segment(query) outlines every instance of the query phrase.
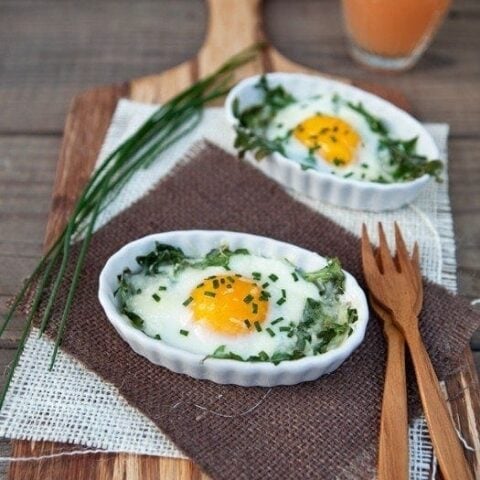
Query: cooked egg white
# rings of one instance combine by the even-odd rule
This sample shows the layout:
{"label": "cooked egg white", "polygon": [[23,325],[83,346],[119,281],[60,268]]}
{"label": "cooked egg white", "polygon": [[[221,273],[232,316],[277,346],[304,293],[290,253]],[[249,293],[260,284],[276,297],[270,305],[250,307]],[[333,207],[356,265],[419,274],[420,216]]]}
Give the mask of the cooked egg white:
{"label": "cooked egg white", "polygon": [[271,122],[266,132],[267,139],[282,139],[287,157],[298,162],[304,167],[333,172],[338,175],[365,180],[375,179],[386,172],[381,166],[379,148],[379,137],[371,131],[369,126],[362,115],[348,107],[345,101],[339,99],[332,94],[314,97],[296,102],[280,110]]}
{"label": "cooked egg white", "polygon": [[190,352],[208,355],[221,345],[241,356],[247,357],[263,351],[270,355],[277,351],[290,351],[294,346],[295,338],[289,338],[286,331],[281,330],[282,325],[297,324],[301,321],[307,298],[318,299],[319,293],[315,285],[294,274],[295,268],[284,260],[266,258],[253,255],[233,255],[229,262],[229,271],[222,267],[211,267],[199,269],[189,267],[174,275],[172,269],[167,266],[162,274],[153,276],[136,275],[131,278],[137,293],[130,298],[128,307],[144,320],[142,328],[147,335],[158,338],[171,345]]}

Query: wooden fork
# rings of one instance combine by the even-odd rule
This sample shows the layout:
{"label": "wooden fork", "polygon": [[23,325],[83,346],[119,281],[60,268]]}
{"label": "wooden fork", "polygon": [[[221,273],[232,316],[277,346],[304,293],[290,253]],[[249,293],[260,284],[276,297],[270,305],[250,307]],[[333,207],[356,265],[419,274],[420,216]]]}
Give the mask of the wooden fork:
{"label": "wooden fork", "polygon": [[[408,412],[405,365],[405,341],[403,335],[393,322],[391,313],[387,310],[370,294],[369,298],[371,306],[383,322],[384,335],[387,343],[387,354],[379,440],[378,459],[377,466],[378,480],[389,480],[393,478],[397,480],[408,480],[409,476]],[[411,261],[419,267],[419,255],[418,244],[415,243]],[[421,277],[420,270],[418,267],[418,274],[415,280],[417,288],[421,288]],[[381,258],[377,249],[376,256],[377,263],[381,264]],[[417,302],[422,300],[422,295],[417,295]],[[399,258],[394,258],[397,265]]]}
{"label": "wooden fork", "polygon": [[390,314],[393,321],[403,335],[411,353],[418,386],[434,450],[445,480],[471,480],[473,477],[465,459],[461,445],[441,393],[439,383],[429,357],[422,340],[418,325],[418,315],[422,308],[423,290],[419,281],[419,264],[410,258],[398,225],[395,223],[395,232],[397,264],[390,254],[382,225],[379,223],[379,242],[378,255],[380,263],[376,259],[364,224],[362,231],[362,260],[364,275],[369,289],[376,302]]}

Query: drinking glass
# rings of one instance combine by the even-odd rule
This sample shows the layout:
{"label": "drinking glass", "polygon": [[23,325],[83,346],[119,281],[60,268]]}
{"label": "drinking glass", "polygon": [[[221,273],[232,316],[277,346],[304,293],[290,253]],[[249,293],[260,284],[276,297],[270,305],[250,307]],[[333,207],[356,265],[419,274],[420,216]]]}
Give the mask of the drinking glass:
{"label": "drinking glass", "polygon": [[342,0],[344,22],[350,45],[350,51],[354,59],[361,63],[374,68],[388,70],[404,70],[413,66],[426,49],[443,20],[449,8],[451,0]]}

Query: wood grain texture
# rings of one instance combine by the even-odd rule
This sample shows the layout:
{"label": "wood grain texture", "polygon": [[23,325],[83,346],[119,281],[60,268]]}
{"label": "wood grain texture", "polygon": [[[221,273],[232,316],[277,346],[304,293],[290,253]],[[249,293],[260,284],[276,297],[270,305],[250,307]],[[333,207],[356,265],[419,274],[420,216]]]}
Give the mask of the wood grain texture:
{"label": "wood grain texture", "polygon": [[[69,100],[78,92],[98,84],[117,83],[124,79],[154,74],[192,56],[197,49],[206,30],[206,8],[199,0],[125,1],[19,1],[0,0],[0,161],[0,263],[0,310],[4,312],[7,297],[14,293],[40,253],[43,233],[58,147]],[[470,298],[480,297],[480,232],[478,182],[480,178],[480,138],[477,131],[480,118],[479,65],[478,61],[480,5],[474,0],[457,0],[449,18],[433,45],[415,70],[405,75],[388,77],[359,69],[349,59],[344,48],[343,37],[337,2],[310,0],[269,0],[264,7],[264,23],[268,36],[281,52],[310,67],[341,76],[403,89],[413,101],[418,116],[433,121],[447,121],[451,124],[450,161],[451,190],[457,241],[460,291]],[[478,397],[463,397],[461,387],[472,379],[456,377],[448,381],[449,396],[454,398],[452,409],[463,423],[467,440],[478,439],[471,423],[465,426],[466,412],[479,407]],[[6,364],[19,333],[22,321],[18,317],[6,338],[0,341]],[[115,476],[102,478],[138,478],[139,467],[118,461]],[[42,470],[34,463],[23,477],[17,467],[12,468],[12,478],[49,478],[37,474]],[[65,472],[77,471],[73,460],[65,462],[64,479],[77,478]],[[91,463],[109,464],[106,456],[91,456]],[[480,475],[479,460],[469,453]],[[188,78],[191,72],[179,66],[182,75]],[[480,349],[480,334],[471,344]],[[68,195],[59,202],[72,202]],[[27,441],[24,448],[32,448]]]}
{"label": "wood grain texture", "polygon": [[[408,451],[408,415],[406,381],[405,354],[405,346],[403,337],[399,331],[392,323],[391,318],[385,318],[384,332],[387,344],[387,354],[385,374],[385,383],[382,404],[382,412],[379,437],[378,468],[378,480],[388,480],[394,477],[398,480],[408,479],[409,456]],[[379,309],[374,309],[380,317]]]}
{"label": "wood grain texture", "polygon": [[[209,479],[189,460],[154,457],[126,454],[82,454],[75,457],[74,461],[69,463],[67,472],[65,468],[65,456],[41,462],[13,463],[10,469],[10,478],[19,478],[31,480],[65,480],[69,478],[78,480],[107,479],[117,479],[140,480],[146,479],[207,480]],[[79,447],[64,444],[45,442],[38,444],[27,442],[14,442],[11,455],[18,457],[26,457],[34,455],[49,455],[64,452],[78,451]]]}
{"label": "wood grain texture", "polygon": [[119,97],[129,97],[129,86],[125,85],[95,88],[77,96],[73,99],[66,121],[64,133],[53,190],[52,203],[44,243],[47,250],[61,232],[75,203],[90,175],[102,144]]}
{"label": "wood grain texture", "polygon": [[[163,0],[155,2],[140,0],[133,2],[126,0],[82,0],[81,7],[77,2],[65,0],[0,0],[0,49],[2,60],[0,98],[0,133],[60,133],[63,128],[69,102],[78,92],[97,85],[115,83],[160,72],[193,56],[200,46],[206,30],[206,8],[202,0]],[[459,0],[454,3],[450,16],[430,49],[414,70],[405,75],[388,76],[358,68],[350,59],[346,51],[338,2],[326,0],[266,0],[264,7],[264,26],[269,39],[287,57],[309,67],[343,77],[379,83],[401,89],[413,100],[417,114],[432,121],[449,121],[454,134],[477,136],[480,98],[478,87],[480,68],[477,55],[480,44],[478,29],[478,0]]]}

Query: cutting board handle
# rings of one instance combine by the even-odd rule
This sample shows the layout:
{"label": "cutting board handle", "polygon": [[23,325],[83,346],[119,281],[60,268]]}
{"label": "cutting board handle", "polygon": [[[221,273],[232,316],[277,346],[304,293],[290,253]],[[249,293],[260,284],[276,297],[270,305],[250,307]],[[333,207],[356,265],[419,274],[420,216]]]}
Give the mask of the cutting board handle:
{"label": "cutting board handle", "polygon": [[[249,76],[269,71],[294,72],[300,72],[328,76],[319,72],[290,60],[269,44],[262,27],[262,0],[205,0],[209,13],[207,32],[204,43],[197,55],[192,59],[174,67],[165,72],[131,80],[129,84],[129,98],[140,102],[151,103],[160,103],[171,98],[200,78],[210,73],[216,69],[233,55],[259,41],[266,41],[267,47],[256,60],[236,71],[234,76],[236,81]],[[355,85],[380,95],[406,110],[410,110],[411,106],[404,96],[396,90],[356,80]],[[353,83],[348,79],[337,77],[331,77],[346,83]]]}
{"label": "cutting board handle", "polygon": [[[213,68],[221,64],[233,55],[257,42],[264,40],[261,18],[261,6],[262,0],[206,0],[209,16],[206,39],[198,54],[198,65],[200,76],[210,73]],[[250,65],[251,74],[258,73],[259,65]]]}

